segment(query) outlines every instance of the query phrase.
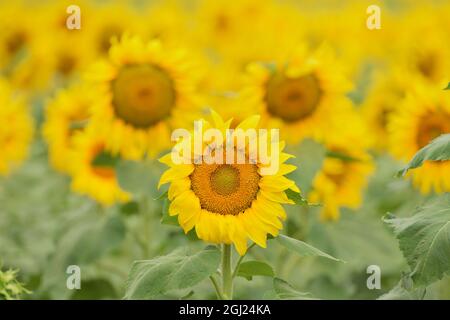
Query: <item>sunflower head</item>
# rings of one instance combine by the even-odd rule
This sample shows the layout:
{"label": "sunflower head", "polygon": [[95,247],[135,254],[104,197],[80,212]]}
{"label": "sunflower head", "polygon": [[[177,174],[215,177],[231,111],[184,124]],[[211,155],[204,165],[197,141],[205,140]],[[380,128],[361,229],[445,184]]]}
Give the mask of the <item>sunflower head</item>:
{"label": "sunflower head", "polygon": [[[268,233],[276,236],[282,227],[281,221],[287,217],[281,204],[293,203],[284,192],[288,189],[300,192],[294,182],[288,179],[284,175],[295,170],[295,166],[283,163],[292,156],[283,152],[284,143],[276,144],[279,166],[275,174],[269,175],[264,173],[263,168],[269,164],[258,161],[250,161],[250,149],[247,144],[244,148],[233,149],[236,153],[240,153],[246,161],[242,162],[234,161],[226,161],[229,150],[224,143],[215,144],[215,152],[221,152],[219,158],[224,160],[217,163],[211,163],[205,160],[198,161],[198,154],[194,152],[184,154],[190,161],[179,164],[173,161],[170,153],[166,155],[159,160],[170,167],[161,177],[160,184],[170,183],[168,195],[170,201],[169,214],[178,216],[178,222],[186,233],[194,228],[199,238],[208,242],[234,244],[241,255],[246,252],[248,238],[262,247],[266,247],[266,238]],[[204,127],[217,129],[221,132],[226,133],[232,123],[232,119],[225,122],[219,115],[213,112],[213,124],[204,121]],[[257,128],[259,117],[253,116],[236,125],[236,130],[240,129],[245,130]],[[201,150],[205,150],[211,146],[210,141],[204,141]],[[192,139],[185,139],[178,144],[193,144]]]}
{"label": "sunflower head", "polygon": [[247,98],[261,115],[264,126],[281,128],[288,142],[295,143],[306,137],[316,138],[318,134],[326,128],[330,113],[336,114],[348,109],[349,103],[344,94],[351,88],[344,75],[342,68],[336,63],[332,50],[324,44],[315,51],[311,51],[302,46],[296,47],[288,56],[273,63],[252,62],[246,67],[245,83],[242,95]]}
{"label": "sunflower head", "polygon": [[[428,144],[437,137],[443,134],[450,133],[450,100],[445,91],[435,89],[432,85],[419,82],[412,87],[410,93],[401,103],[389,119],[388,127],[390,134],[390,150],[394,156],[403,161],[408,161],[422,148]],[[427,194],[433,191],[438,193],[450,191],[450,185],[448,177],[450,174],[450,165],[446,162],[430,162],[410,173],[414,185],[419,188],[422,193]]]}
{"label": "sunflower head", "polygon": [[93,82],[98,101],[92,106],[93,122],[99,133],[106,137],[107,147],[114,153],[118,153],[125,158],[138,159],[146,154],[152,156],[170,146],[170,127],[174,126],[189,113],[194,110],[193,106],[198,98],[195,88],[197,76],[184,50],[166,47],[158,40],[144,42],[140,38],[125,35],[119,40],[114,40],[107,61],[100,61],[94,65],[87,77]]}

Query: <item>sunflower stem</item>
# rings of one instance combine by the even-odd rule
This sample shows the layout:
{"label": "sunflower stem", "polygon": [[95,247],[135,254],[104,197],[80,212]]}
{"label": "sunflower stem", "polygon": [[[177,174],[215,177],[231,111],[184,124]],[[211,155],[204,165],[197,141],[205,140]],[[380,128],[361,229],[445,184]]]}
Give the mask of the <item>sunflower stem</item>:
{"label": "sunflower stem", "polygon": [[231,245],[225,244],[223,244],[222,247],[222,283],[222,294],[225,300],[230,300],[232,299],[233,291],[233,283],[231,263]]}
{"label": "sunflower stem", "polygon": [[219,284],[214,276],[215,275],[212,275],[209,277],[212,283],[216,293],[218,299],[221,300],[225,300],[221,291]]}

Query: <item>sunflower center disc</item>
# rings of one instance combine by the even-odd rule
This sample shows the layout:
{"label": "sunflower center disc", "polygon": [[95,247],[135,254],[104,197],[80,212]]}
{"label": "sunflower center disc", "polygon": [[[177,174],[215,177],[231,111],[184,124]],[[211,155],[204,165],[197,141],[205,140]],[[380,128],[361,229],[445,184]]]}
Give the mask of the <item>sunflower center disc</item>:
{"label": "sunflower center disc", "polygon": [[127,123],[138,128],[147,128],[168,117],[175,102],[175,93],[172,80],[163,70],[151,65],[131,65],[121,69],[117,77],[112,83],[112,87],[113,97],[112,101],[116,115]]}
{"label": "sunflower center disc", "polygon": [[259,187],[259,183],[260,177],[257,171],[257,166],[253,164],[201,164],[196,166],[190,177],[192,189],[199,199],[202,209],[208,210],[209,212],[226,215],[236,215],[244,211],[251,206],[252,202],[256,197]]}
{"label": "sunflower center disc", "polygon": [[268,112],[274,116],[278,117],[287,122],[293,122],[301,120],[308,117],[314,113],[319,103],[322,93],[318,80],[314,75],[307,75],[296,78],[288,78],[282,74],[276,74],[271,77],[267,84],[266,100],[268,107]]}
{"label": "sunflower center disc", "polygon": [[417,135],[417,142],[419,149],[425,146],[440,135],[446,133],[450,132],[450,115],[442,113],[435,114],[430,114],[424,117],[420,122]]}
{"label": "sunflower center disc", "polygon": [[229,165],[222,165],[217,168],[211,175],[211,188],[219,194],[224,196],[229,195],[235,192],[238,188],[240,183],[239,174],[238,170]]}

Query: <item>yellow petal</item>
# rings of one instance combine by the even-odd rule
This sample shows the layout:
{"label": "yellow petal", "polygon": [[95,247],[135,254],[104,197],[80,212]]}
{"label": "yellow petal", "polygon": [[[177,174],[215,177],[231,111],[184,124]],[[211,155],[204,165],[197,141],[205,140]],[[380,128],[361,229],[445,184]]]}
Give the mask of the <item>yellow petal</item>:
{"label": "yellow petal", "polygon": [[188,164],[184,165],[178,165],[174,167],[170,168],[164,172],[160,179],[158,186],[159,190],[160,186],[171,181],[178,179],[184,178],[188,176],[192,173],[194,169],[194,165]]}

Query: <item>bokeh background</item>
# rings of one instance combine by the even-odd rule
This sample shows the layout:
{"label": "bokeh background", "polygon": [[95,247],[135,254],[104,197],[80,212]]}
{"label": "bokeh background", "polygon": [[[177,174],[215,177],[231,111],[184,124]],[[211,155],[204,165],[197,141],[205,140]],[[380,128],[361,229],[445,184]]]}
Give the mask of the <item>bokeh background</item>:
{"label": "bokeh background", "polygon": [[[155,159],[170,147],[158,142],[168,138],[156,134],[151,142],[159,147],[141,158],[132,153],[124,155],[118,150],[92,155],[88,150],[93,139],[79,134],[90,130],[89,122],[95,111],[92,105],[101,98],[91,84],[92,66],[113,56],[110,46],[125,36],[160,40],[169,56],[181,48],[189,54],[190,71],[185,75],[193,80],[194,108],[183,114],[186,119],[207,115],[210,107],[226,118],[242,119],[250,114],[262,114],[263,122],[279,128],[299,168],[292,176],[308,199],[320,207],[289,207],[284,229],[286,234],[305,241],[348,263],[338,264],[314,257],[301,258],[270,243],[267,249],[254,248],[250,255],[270,261],[277,275],[301,290],[325,299],[375,299],[393,288],[408,268],[392,231],[381,220],[387,212],[410,217],[416,206],[440,193],[450,191],[448,165],[428,165],[402,179],[394,177],[414,153],[439,134],[450,132],[450,93],[443,91],[450,79],[449,1],[376,1],[293,1],[286,0],[196,1],[0,1],[0,271],[0,284],[11,284],[0,295],[28,299],[119,299],[123,297],[127,274],[133,261],[158,256],[185,245],[200,249],[205,245],[193,235],[185,236],[179,227],[166,224],[162,216],[164,202],[157,199],[161,192],[156,187],[163,168]],[[306,64],[325,79],[327,87],[320,90],[329,98],[319,113],[312,110],[304,117],[293,119],[280,110],[264,111],[264,85],[258,77],[257,65],[277,73],[289,64],[302,68]],[[262,277],[249,281],[239,278],[235,286],[236,298],[254,299],[271,297],[270,280]],[[450,279],[445,277],[427,289],[426,299],[450,299]],[[65,270],[71,263],[82,267],[82,290],[67,290]],[[382,290],[368,290],[366,267],[379,265],[382,273]],[[67,7],[74,4],[81,8],[81,30],[70,30],[66,27]],[[366,25],[369,14],[365,11],[373,3],[381,8],[381,29],[369,30]],[[213,299],[216,295],[206,282],[193,289],[190,298]],[[172,292],[159,298],[181,298],[190,292]],[[127,142],[133,143],[134,135],[126,135]],[[25,292],[14,278],[30,290]],[[8,269],[18,270],[12,276]]]}

